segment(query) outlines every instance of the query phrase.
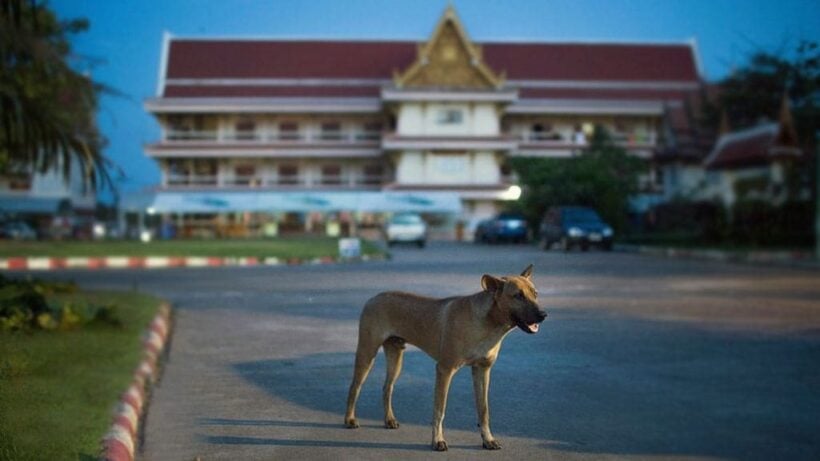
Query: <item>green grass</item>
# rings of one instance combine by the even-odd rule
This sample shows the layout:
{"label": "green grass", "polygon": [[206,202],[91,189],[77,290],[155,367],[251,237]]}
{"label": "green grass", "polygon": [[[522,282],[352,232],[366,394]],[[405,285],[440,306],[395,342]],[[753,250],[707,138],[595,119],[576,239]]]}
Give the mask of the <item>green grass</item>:
{"label": "green grass", "polygon": [[[146,243],[135,241],[103,241],[99,242],[55,241],[18,242],[0,246],[0,257],[31,256],[70,257],[133,256],[187,256],[309,258],[325,256],[336,256],[338,252],[338,240],[333,238],[315,237],[317,238],[303,237],[299,238],[282,238],[267,240],[185,240],[157,241]],[[362,241],[362,250],[364,254],[376,254],[382,252],[373,243]]]}
{"label": "green grass", "polygon": [[87,293],[80,292],[66,297],[80,297],[94,303],[115,303],[124,326],[93,324],[77,331],[59,332],[36,331],[32,333],[0,333],[0,460],[57,460],[96,459],[100,440],[111,424],[111,413],[120,395],[128,386],[141,356],[141,337],[158,307],[159,299],[136,293]]}

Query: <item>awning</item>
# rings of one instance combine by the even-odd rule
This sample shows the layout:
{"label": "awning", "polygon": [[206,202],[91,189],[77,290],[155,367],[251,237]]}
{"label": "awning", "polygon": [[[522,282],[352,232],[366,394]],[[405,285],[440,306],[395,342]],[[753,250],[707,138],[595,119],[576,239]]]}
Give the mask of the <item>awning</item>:
{"label": "awning", "polygon": [[457,193],[449,192],[401,192],[397,191],[371,192],[209,192],[160,191],[150,197],[140,194],[122,197],[121,208],[125,211],[148,211],[159,213],[210,213],[233,212],[336,212],[341,211],[386,212],[453,213],[461,213],[461,201]]}
{"label": "awning", "polygon": [[64,198],[40,197],[17,197],[5,196],[0,198],[0,213],[17,214],[54,214],[71,210],[71,200]]}

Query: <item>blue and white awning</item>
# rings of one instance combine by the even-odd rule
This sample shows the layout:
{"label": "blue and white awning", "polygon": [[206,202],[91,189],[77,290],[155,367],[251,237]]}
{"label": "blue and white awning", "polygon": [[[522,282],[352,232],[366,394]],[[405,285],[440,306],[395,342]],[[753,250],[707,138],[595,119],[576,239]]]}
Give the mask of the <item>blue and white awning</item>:
{"label": "blue and white awning", "polygon": [[156,213],[211,213],[234,212],[334,212],[342,211],[385,212],[454,213],[460,213],[462,209],[461,201],[458,194],[451,192],[402,192],[396,191],[374,192],[278,192],[274,191],[262,192],[209,192],[161,191],[149,196],[138,194],[122,197],[121,208],[125,211],[144,211],[149,210]]}

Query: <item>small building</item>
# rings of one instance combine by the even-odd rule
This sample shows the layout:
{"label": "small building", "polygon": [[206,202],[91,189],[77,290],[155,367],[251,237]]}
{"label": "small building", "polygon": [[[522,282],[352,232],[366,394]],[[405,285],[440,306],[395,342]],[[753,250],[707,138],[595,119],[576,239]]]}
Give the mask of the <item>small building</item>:
{"label": "small building", "polygon": [[731,132],[725,112],[722,117],[720,132],[716,136],[696,127],[692,117],[667,117],[667,124],[674,127],[674,135],[669,137],[657,156],[658,162],[662,167],[664,202],[673,200],[698,201],[717,201],[729,209],[740,199],[758,199],[777,205],[790,198],[799,200],[804,199],[805,191],[791,183],[799,182],[796,168],[802,164],[803,153],[800,148],[787,99],[784,97],[777,122],[761,121],[758,125]]}
{"label": "small building", "polygon": [[793,166],[802,159],[802,151],[799,146],[787,99],[784,97],[778,122],[763,123],[740,131],[722,134],[703,163],[705,170],[705,186],[701,192],[702,197],[717,197],[725,206],[731,206],[740,199],[759,199],[775,204],[783,203],[791,192],[799,195],[799,191],[788,191],[789,174],[793,174]]}
{"label": "small building", "polygon": [[96,192],[91,187],[84,187],[79,169],[74,167],[68,181],[64,180],[63,173],[56,168],[46,172],[33,172],[29,170],[12,171],[0,175],[0,221],[25,221],[35,229],[40,236],[61,237],[69,237],[79,230],[89,234],[97,205]]}
{"label": "small building", "polygon": [[285,232],[329,232],[340,228],[364,230],[378,225],[390,212],[413,211],[424,213],[436,236],[446,238],[469,237],[474,223],[495,213],[521,193],[508,161],[515,156],[569,158],[582,152],[595,125],[603,125],[628,152],[645,160],[651,169],[634,206],[645,208],[664,193],[656,157],[666,113],[681,108],[702,86],[695,43],[622,43],[513,41],[473,42],[452,7],[447,7],[427,41],[225,38],[165,36],[157,95],[144,103],[160,124],[161,138],[145,147],[145,153],[156,160],[162,171],[161,184],[147,196],[124,198],[124,211],[151,212],[161,221],[175,225],[178,235],[269,235]]}

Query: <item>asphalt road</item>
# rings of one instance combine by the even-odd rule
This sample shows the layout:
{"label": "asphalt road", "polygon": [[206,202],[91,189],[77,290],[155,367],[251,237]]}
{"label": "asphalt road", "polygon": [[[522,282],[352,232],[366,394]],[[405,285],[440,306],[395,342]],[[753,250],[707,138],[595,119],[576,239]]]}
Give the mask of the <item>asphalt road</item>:
{"label": "asphalt road", "polygon": [[[426,249],[396,248],[393,261],[343,265],[260,268],[182,269],[145,271],[71,272],[57,274],[93,288],[137,289],[155,293],[175,303],[177,315],[169,362],[151,403],[145,427],[144,460],[331,459],[815,459],[820,457],[820,272],[667,259],[615,253],[545,253],[529,247],[434,244]],[[500,452],[483,451],[477,429],[469,370],[460,371],[452,383],[444,431],[451,450],[443,454],[430,451],[434,362],[417,349],[409,348],[394,394],[394,408],[402,427],[393,431],[382,428],[381,387],[385,371],[381,353],[363,389],[357,413],[363,425],[358,431],[343,428],[343,414],[356,343],[357,319],[364,301],[382,290],[400,289],[441,297],[476,292],[481,274],[516,274],[532,261],[542,302],[550,314],[537,336],[515,331],[507,337],[493,371],[490,398],[493,431],[504,446]]]}

